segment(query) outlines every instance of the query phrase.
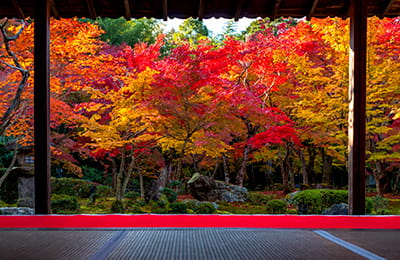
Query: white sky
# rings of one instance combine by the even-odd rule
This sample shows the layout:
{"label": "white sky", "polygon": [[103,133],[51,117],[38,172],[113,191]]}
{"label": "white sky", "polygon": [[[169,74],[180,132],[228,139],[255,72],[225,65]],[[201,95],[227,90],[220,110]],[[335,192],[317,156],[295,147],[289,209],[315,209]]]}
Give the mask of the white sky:
{"label": "white sky", "polygon": [[[230,20],[221,18],[217,19],[215,18],[211,18],[209,19],[204,19],[203,21],[204,23],[207,27],[209,31],[211,31],[214,36],[223,32],[227,22]],[[166,24],[165,29],[165,31],[169,31],[173,28],[177,30],[179,26],[184,20],[185,19],[179,19],[175,18],[173,19],[168,19],[168,21],[164,22],[162,22]],[[251,22],[255,20],[256,19],[241,18],[237,23],[237,32],[240,32],[246,29]]]}

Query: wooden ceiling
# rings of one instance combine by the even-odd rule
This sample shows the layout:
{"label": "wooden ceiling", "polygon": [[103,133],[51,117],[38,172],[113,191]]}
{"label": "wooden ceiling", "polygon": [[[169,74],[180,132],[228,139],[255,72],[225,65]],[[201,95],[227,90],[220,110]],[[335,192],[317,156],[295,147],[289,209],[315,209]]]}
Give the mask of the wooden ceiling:
{"label": "wooden ceiling", "polygon": [[[52,16],[57,18],[82,17],[94,18],[99,16],[115,18],[123,16],[129,18],[137,18],[146,17],[161,18],[165,20],[169,18],[186,18],[191,17],[200,19],[213,17],[220,18],[231,18],[238,19],[244,17],[252,18],[261,17],[269,17],[273,19],[280,16],[287,17],[320,17],[335,16],[344,18],[348,17],[349,7],[350,0],[50,0]],[[19,18],[33,17],[35,0],[0,0],[0,17]],[[400,15],[400,0],[364,0],[368,6],[368,16],[393,17]]]}

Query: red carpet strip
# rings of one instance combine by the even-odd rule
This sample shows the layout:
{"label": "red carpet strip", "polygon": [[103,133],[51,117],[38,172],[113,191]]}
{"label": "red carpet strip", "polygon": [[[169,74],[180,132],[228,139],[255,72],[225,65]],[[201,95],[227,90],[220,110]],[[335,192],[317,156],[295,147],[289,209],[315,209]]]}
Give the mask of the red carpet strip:
{"label": "red carpet strip", "polygon": [[0,216],[0,228],[301,228],[324,229],[400,229],[400,216],[344,216],[296,215],[163,215],[146,214],[142,215],[40,215],[18,216]]}

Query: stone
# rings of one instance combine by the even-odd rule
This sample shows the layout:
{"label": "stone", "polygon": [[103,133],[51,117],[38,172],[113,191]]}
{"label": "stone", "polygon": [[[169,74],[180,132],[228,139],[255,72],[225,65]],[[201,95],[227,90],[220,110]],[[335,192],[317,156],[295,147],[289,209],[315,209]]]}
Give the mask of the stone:
{"label": "stone", "polygon": [[18,197],[17,206],[20,207],[25,207],[34,208],[34,177],[32,176],[27,175],[23,176],[18,177]]}
{"label": "stone", "polygon": [[2,207],[4,208],[0,208],[0,215],[34,215],[34,209],[26,207]]}
{"label": "stone", "polygon": [[145,190],[145,200],[147,203],[151,200],[157,201],[158,200],[159,200],[161,195],[160,190],[160,186],[157,180],[154,180],[152,181],[146,185]]}
{"label": "stone", "polygon": [[331,205],[333,206],[329,208],[324,210],[321,214],[324,215],[348,215],[348,204],[344,203],[339,203],[341,204],[337,204]]}
{"label": "stone", "polygon": [[238,202],[242,202],[246,201],[248,192],[246,188],[235,185],[228,185],[222,182],[214,180],[210,177],[195,173],[192,177],[187,183],[190,194],[196,199],[200,201],[217,201]]}

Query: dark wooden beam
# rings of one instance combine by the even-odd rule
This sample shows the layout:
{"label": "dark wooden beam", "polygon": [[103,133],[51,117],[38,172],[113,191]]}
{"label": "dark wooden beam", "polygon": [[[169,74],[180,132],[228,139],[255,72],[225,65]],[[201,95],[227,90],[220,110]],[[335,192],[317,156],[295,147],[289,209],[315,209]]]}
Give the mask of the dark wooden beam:
{"label": "dark wooden beam", "polygon": [[274,20],[276,17],[277,13],[278,13],[281,2],[281,0],[275,0],[275,2],[272,9],[270,17],[271,20]]}
{"label": "dark wooden beam", "polygon": [[124,14],[126,19],[129,20],[132,18],[131,11],[131,7],[129,1],[130,0],[123,0],[124,2]]}
{"label": "dark wooden beam", "polygon": [[52,16],[56,18],[60,18],[60,16],[55,3],[54,0],[50,0],[51,12]]}
{"label": "dark wooden beam", "polygon": [[385,7],[380,17],[381,18],[385,17],[387,13],[388,13],[392,6],[395,1],[396,0],[389,0],[385,6]]}
{"label": "dark wooden beam", "polygon": [[168,17],[168,4],[167,0],[162,0],[162,17],[164,21],[167,21]]}
{"label": "dark wooden beam", "polygon": [[12,2],[13,6],[17,13],[17,16],[21,18],[25,18],[24,12],[23,11],[20,5],[17,0],[12,0]]}
{"label": "dark wooden beam", "polygon": [[95,8],[93,0],[86,0],[87,5],[90,16],[90,18],[94,20],[95,19],[97,18],[97,14]]}
{"label": "dark wooden beam", "polygon": [[204,16],[205,0],[199,0],[199,5],[198,20],[201,21],[202,21],[204,17]]}
{"label": "dark wooden beam", "polygon": [[348,177],[349,197],[349,215],[365,215],[365,153],[366,131],[366,71],[367,13],[367,6],[363,0],[351,0],[350,9],[350,38],[349,83],[349,115],[348,138],[348,167],[349,173]]}
{"label": "dark wooden beam", "polygon": [[309,21],[314,16],[315,10],[319,2],[319,0],[313,0],[313,2],[309,12],[307,16],[307,20]]}
{"label": "dark wooden beam", "polygon": [[345,2],[342,9],[342,13],[344,14],[343,17],[343,19],[346,19],[350,17],[351,8],[351,4],[350,1],[346,1],[348,2]]}
{"label": "dark wooden beam", "polygon": [[49,81],[50,75],[49,71],[50,57],[50,0],[35,0],[34,23],[34,141],[34,151],[35,165],[34,169],[35,185],[35,214],[50,214],[50,124],[50,103],[49,98],[50,86]]}
{"label": "dark wooden beam", "polygon": [[234,17],[234,21],[238,21],[241,16],[242,9],[244,2],[244,0],[237,0],[237,3],[235,12]]}

